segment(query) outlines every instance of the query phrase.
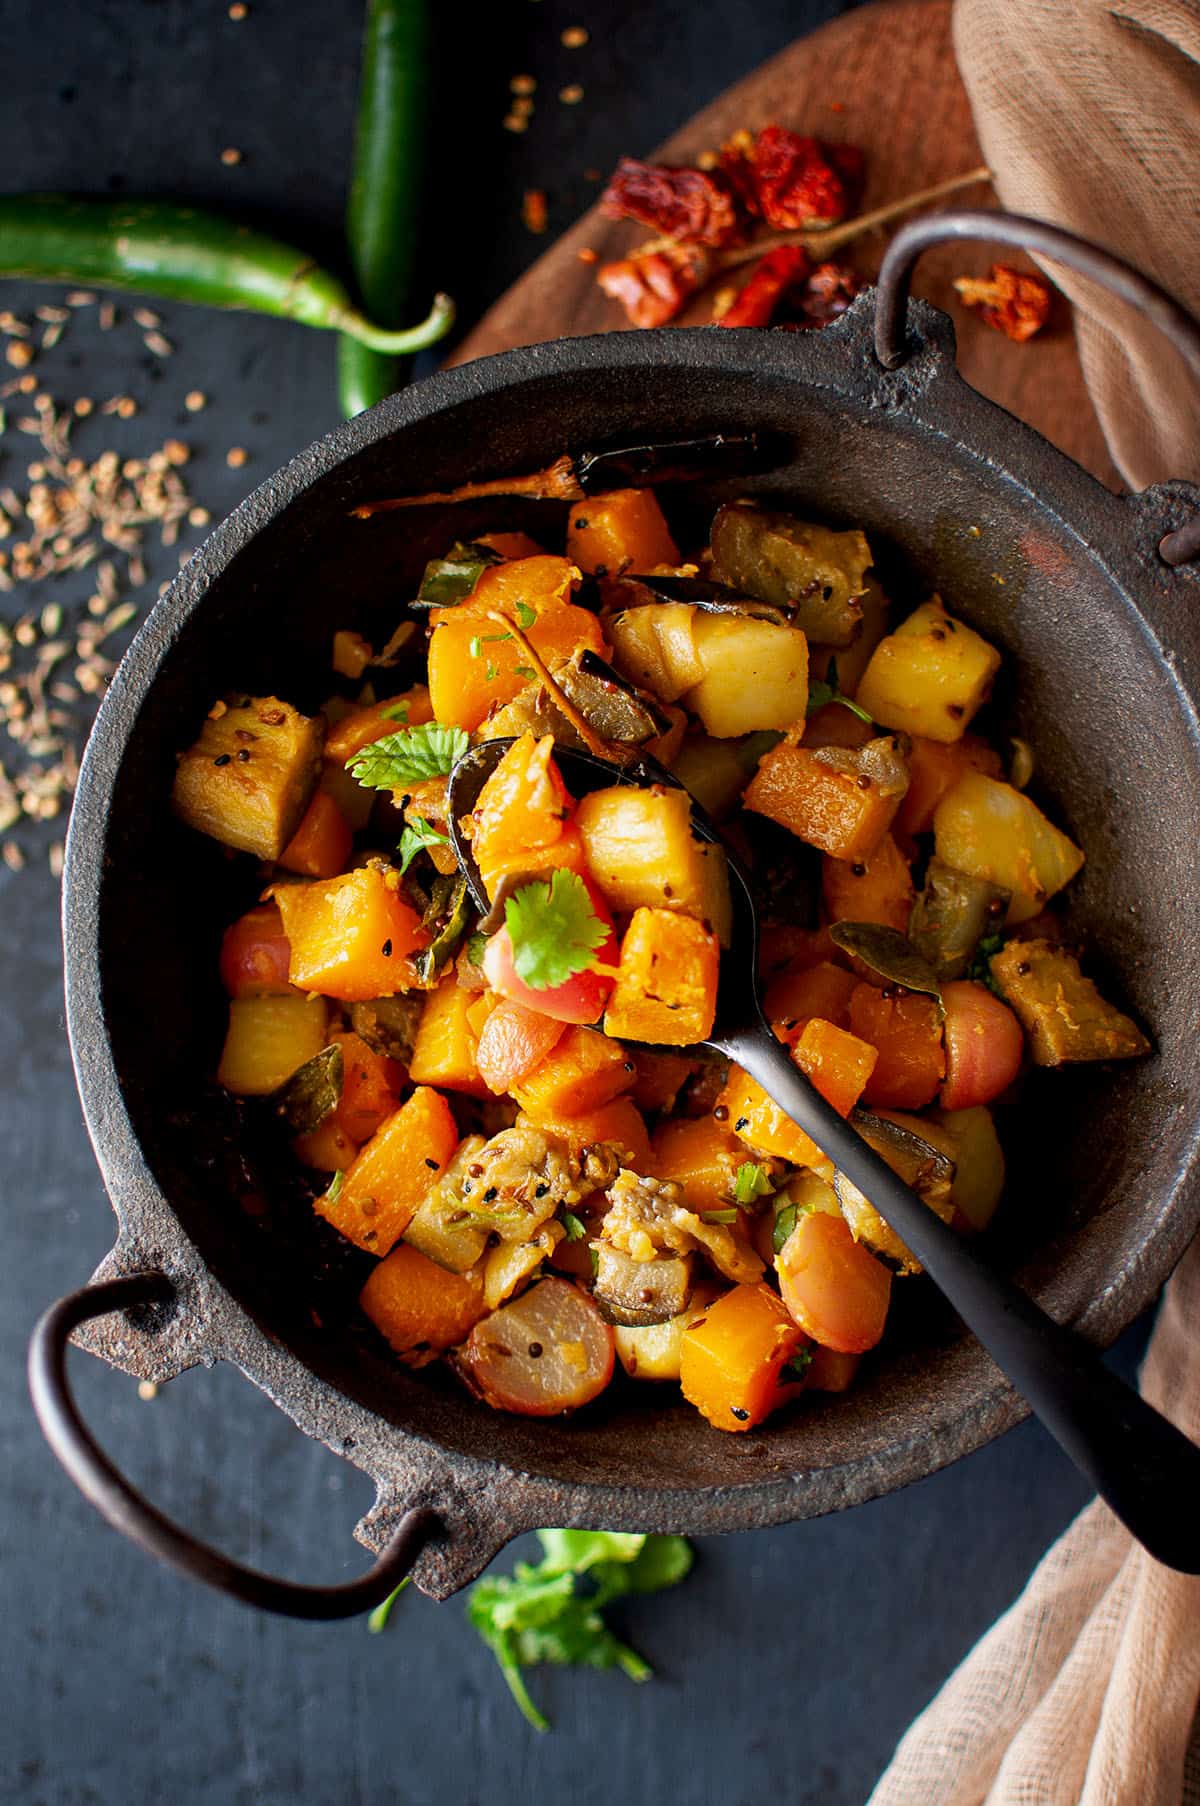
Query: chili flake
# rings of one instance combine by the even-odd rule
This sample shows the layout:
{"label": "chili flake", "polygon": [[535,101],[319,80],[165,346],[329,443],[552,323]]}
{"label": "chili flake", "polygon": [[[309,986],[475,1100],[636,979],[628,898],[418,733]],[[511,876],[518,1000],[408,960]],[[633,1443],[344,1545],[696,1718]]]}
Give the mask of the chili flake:
{"label": "chili flake", "polygon": [[964,305],[977,311],[985,324],[1017,342],[1024,342],[1032,337],[1045,325],[1050,313],[1052,292],[1049,283],[1040,274],[1018,270],[1010,266],[993,264],[987,278],[957,278],[954,287]]}

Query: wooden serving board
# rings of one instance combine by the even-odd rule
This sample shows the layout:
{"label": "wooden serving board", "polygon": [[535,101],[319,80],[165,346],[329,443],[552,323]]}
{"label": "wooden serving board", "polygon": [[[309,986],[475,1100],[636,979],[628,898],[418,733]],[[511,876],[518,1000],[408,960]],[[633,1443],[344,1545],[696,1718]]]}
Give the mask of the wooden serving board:
{"label": "wooden serving board", "polygon": [[[968,171],[983,162],[966,94],[955,63],[950,30],[950,0],[877,0],[800,39],[703,110],[651,154],[652,160],[685,165],[741,128],[755,129],[770,122],[863,147],[868,161],[864,211]],[[955,275],[985,273],[993,256],[983,244],[942,248],[928,253],[918,268],[914,291],[953,315],[958,333],[960,369],[973,386],[1023,419],[1107,484],[1120,485],[1083,383],[1065,302],[1053,324],[1027,345],[1013,343],[961,307],[951,287]],[[626,327],[624,312],[597,289],[594,263],[580,261],[580,250],[595,250],[600,262],[627,255],[649,235],[632,222],[609,222],[594,207],[563,235],[487,313],[450,360],[457,364],[513,347]],[[841,253],[856,267],[873,277],[887,239],[879,229]],[[989,186],[980,182],[945,204],[992,208],[997,204]],[[711,289],[681,319],[680,324],[702,324],[711,316]]]}

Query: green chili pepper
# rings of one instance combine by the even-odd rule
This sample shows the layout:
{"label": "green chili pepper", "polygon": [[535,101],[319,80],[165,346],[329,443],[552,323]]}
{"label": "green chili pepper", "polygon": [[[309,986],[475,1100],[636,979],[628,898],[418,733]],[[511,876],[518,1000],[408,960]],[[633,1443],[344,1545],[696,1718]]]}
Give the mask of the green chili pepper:
{"label": "green chili pepper", "polygon": [[450,298],[438,294],[426,319],[410,329],[389,331],[362,315],[337,277],[318,266],[305,252],[223,216],[188,206],[151,200],[113,200],[62,195],[0,196],[0,276],[118,289],[206,305],[259,312],[345,333],[373,349],[399,355],[415,351],[441,338],[454,318]]}
{"label": "green chili pepper", "polygon": [[[406,306],[413,279],[421,203],[431,39],[427,0],[367,0],[359,107],[346,224],[350,260],[364,306],[383,325],[395,325]],[[367,409],[401,386],[404,373],[400,359],[369,347],[352,335],[343,335],[338,344],[339,397],[346,418]]]}

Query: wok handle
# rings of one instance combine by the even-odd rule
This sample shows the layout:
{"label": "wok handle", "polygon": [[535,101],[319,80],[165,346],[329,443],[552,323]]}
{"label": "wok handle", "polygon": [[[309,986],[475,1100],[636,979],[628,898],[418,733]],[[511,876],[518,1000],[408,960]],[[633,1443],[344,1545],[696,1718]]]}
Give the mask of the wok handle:
{"label": "wok handle", "polygon": [[[923,251],[947,241],[980,240],[1002,244],[1057,261],[1097,283],[1144,315],[1174,347],[1200,381],[1200,323],[1161,287],[1116,256],[1080,236],[1028,216],[981,210],[957,210],[923,216],[902,226],[891,240],[879,272],[874,329],[876,356],[885,369],[895,370],[905,363],[912,352],[905,331],[911,276]],[[1199,514],[1160,540],[1159,551],[1165,562],[1175,567],[1200,556],[1200,518]]]}
{"label": "wok handle", "polygon": [[250,1605],[295,1618],[327,1621],[348,1618],[380,1604],[411,1570],[421,1550],[439,1525],[436,1515],[426,1508],[406,1512],[388,1546],[369,1570],[351,1582],[333,1586],[306,1586],[269,1576],[239,1564],[195,1538],[157,1510],[125,1479],[102,1451],[82,1421],[66,1380],[66,1353],[71,1333],[87,1321],[114,1311],[167,1302],[174,1296],[175,1286],[162,1271],[148,1270],[78,1290],[52,1305],[36,1324],[29,1347],[28,1376],[36,1416],[53,1452],[83,1494],[115,1529],[176,1570]]}

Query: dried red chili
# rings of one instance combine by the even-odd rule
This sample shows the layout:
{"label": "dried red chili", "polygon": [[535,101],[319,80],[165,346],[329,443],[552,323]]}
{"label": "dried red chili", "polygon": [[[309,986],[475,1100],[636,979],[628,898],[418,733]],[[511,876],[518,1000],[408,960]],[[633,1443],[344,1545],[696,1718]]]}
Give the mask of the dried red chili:
{"label": "dried red chili", "polygon": [[622,157],[601,199],[601,210],[609,219],[632,219],[682,243],[718,248],[730,244],[740,234],[741,220],[733,190],[719,172],[657,165]]}
{"label": "dried red chili", "polygon": [[679,247],[635,254],[630,258],[603,265],[597,273],[597,282],[605,293],[622,304],[633,326],[649,328],[662,325],[674,318],[709,276],[709,261],[704,252],[694,248]]}
{"label": "dried red chili", "polygon": [[958,278],[953,285],[964,305],[978,311],[984,323],[1015,341],[1024,342],[1036,334],[1046,322],[1051,311],[1052,293],[1050,285],[1041,275],[994,263],[987,278]]}
{"label": "dried red chili", "polygon": [[837,223],[851,211],[861,186],[863,166],[862,153],[852,146],[832,146],[772,124],[758,133],[753,149],[751,175],[758,211],[768,224],[782,231],[812,225]]}
{"label": "dried red chili", "polygon": [[808,256],[800,245],[780,247],[764,256],[719,322],[723,327],[765,327],[769,325],[782,296],[808,275],[810,268]]}
{"label": "dried red chili", "polygon": [[813,268],[806,280],[789,291],[787,298],[789,319],[786,323],[798,328],[815,328],[825,326],[845,312],[857,294],[866,286],[865,279],[849,266],[835,261],[828,261]]}

